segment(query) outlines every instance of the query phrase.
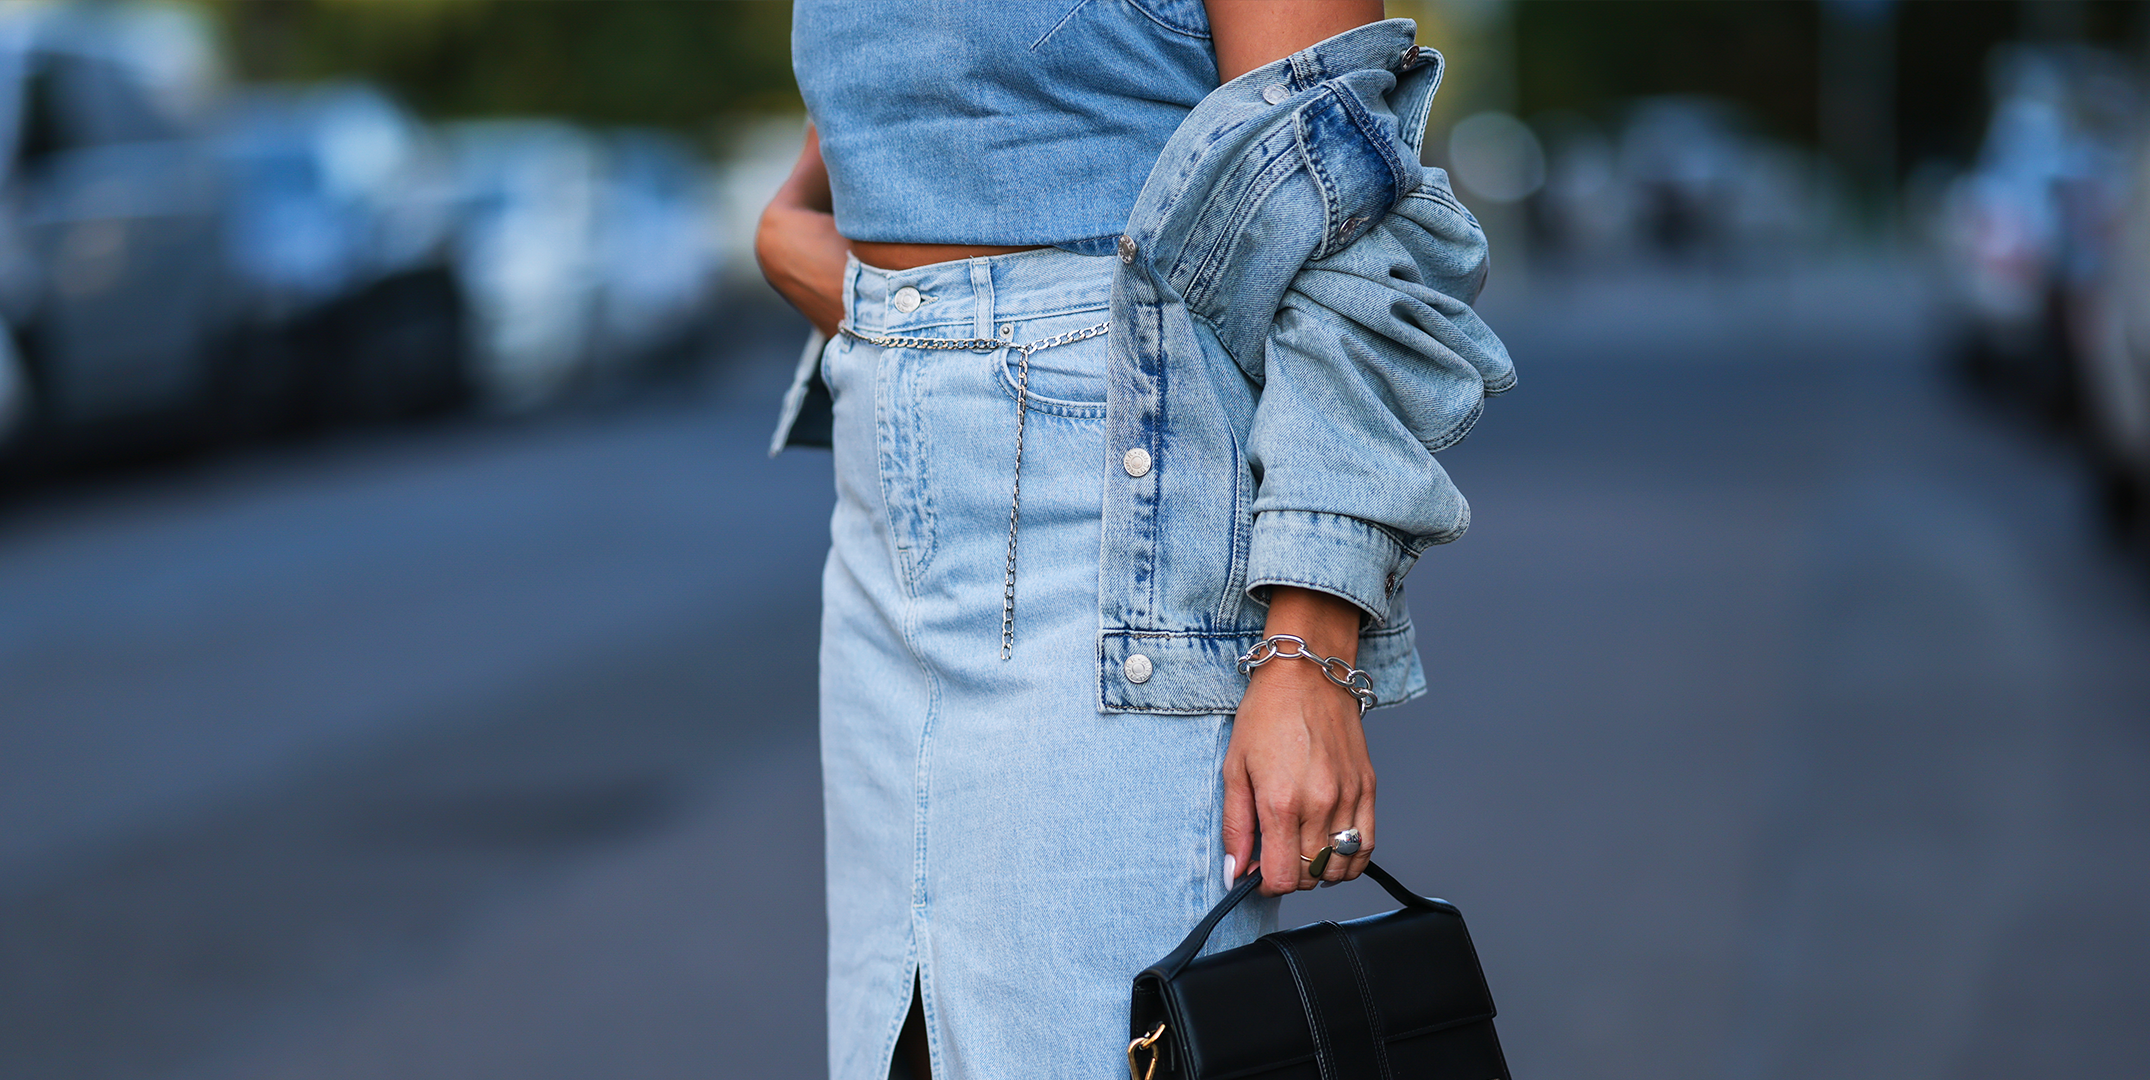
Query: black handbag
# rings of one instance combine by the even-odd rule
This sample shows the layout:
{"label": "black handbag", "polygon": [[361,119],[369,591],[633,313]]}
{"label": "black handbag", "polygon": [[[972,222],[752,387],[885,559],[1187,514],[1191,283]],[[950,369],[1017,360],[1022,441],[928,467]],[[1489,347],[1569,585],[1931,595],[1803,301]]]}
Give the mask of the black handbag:
{"label": "black handbag", "polygon": [[1344,923],[1324,922],[1271,933],[1250,944],[1196,959],[1216,924],[1259,885],[1259,870],[1240,881],[1170,954],[1134,978],[1128,1058],[1132,1080],[1509,1080],[1493,1022],[1496,1010],[1459,909],[1444,901],[1415,895],[1371,863],[1365,871],[1404,907]]}

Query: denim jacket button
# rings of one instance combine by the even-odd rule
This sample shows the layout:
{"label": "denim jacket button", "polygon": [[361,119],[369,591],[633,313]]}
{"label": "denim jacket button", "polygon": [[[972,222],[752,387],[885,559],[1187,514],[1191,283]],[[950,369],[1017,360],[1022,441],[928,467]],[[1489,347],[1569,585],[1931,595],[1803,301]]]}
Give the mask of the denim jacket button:
{"label": "denim jacket button", "polygon": [[1124,674],[1128,681],[1137,684],[1147,683],[1153,672],[1153,663],[1147,656],[1139,653],[1129,656],[1123,663]]}
{"label": "denim jacket button", "polygon": [[1147,474],[1150,470],[1152,462],[1149,454],[1143,447],[1135,447],[1126,451],[1123,457],[1123,467],[1128,476],[1138,478]]}
{"label": "denim jacket button", "polygon": [[1275,105],[1280,103],[1290,96],[1290,90],[1284,84],[1276,84],[1265,89],[1262,93],[1263,100],[1269,104]]}
{"label": "denim jacket button", "polygon": [[911,286],[903,286],[893,295],[892,302],[894,307],[899,311],[907,314],[916,310],[922,304],[922,296],[916,288]]}
{"label": "denim jacket button", "polygon": [[1118,255],[1123,264],[1132,265],[1135,261],[1139,251],[1137,244],[1129,237],[1124,235],[1118,240],[1117,251]]}

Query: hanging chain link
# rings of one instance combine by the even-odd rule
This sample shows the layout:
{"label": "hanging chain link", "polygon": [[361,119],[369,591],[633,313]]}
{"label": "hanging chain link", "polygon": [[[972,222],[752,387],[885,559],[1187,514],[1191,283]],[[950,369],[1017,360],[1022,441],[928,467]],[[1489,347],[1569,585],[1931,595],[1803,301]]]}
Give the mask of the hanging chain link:
{"label": "hanging chain link", "polygon": [[1004,661],[1012,658],[1017,548],[1019,527],[1021,473],[1027,410],[1027,387],[1028,365],[1031,355],[1042,350],[1095,338],[1109,331],[1109,322],[1068,331],[1025,344],[994,338],[946,338],[865,334],[844,323],[837,328],[841,334],[880,348],[937,351],[990,351],[1009,348],[1018,354],[1016,417],[1016,440],[1003,599],[1001,657]]}
{"label": "hanging chain link", "polygon": [[[1238,659],[1238,670],[1243,675],[1275,659],[1304,659],[1320,666],[1328,680],[1343,688],[1357,700],[1361,716],[1380,702],[1372,689],[1370,675],[1338,657],[1321,658],[1309,650],[1305,640],[1293,635],[1276,634],[1265,637]],[[1293,652],[1282,651],[1283,644],[1293,645]]]}

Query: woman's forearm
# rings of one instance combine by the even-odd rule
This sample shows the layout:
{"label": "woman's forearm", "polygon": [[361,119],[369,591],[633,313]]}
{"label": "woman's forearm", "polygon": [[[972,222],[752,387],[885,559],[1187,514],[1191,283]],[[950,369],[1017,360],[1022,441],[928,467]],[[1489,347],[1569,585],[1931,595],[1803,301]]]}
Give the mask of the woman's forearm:
{"label": "woman's forearm", "polygon": [[1333,594],[1300,587],[1273,585],[1270,589],[1269,605],[1264,631],[1266,635],[1287,634],[1305,639],[1308,649],[1324,657],[1335,656],[1355,664],[1362,613],[1354,603]]}
{"label": "woman's forearm", "polygon": [[1351,29],[1384,18],[1383,0],[1204,0],[1218,65],[1220,82],[1228,82],[1242,74]]}
{"label": "woman's forearm", "polygon": [[[1357,854],[1326,861],[1321,879],[1335,882],[1363,872],[1375,839],[1375,775],[1364,738],[1357,699],[1328,679],[1319,663],[1281,659],[1254,668],[1237,713],[1225,763],[1223,840],[1228,877],[1261,865],[1264,892],[1274,895],[1314,885],[1309,861],[1342,828],[1358,829],[1365,845]],[[1225,81],[1384,15],[1381,0],[1205,0],[1221,79]],[[1332,594],[1304,588],[1272,585],[1264,633],[1299,636],[1314,657],[1338,657],[1355,666],[1361,615],[1356,604]]]}
{"label": "woman's forearm", "polygon": [[833,334],[842,316],[842,284],[848,244],[836,230],[829,177],[819,151],[818,133],[810,127],[799,159],[762,214],[755,237],[755,256],[769,284],[824,334]]}

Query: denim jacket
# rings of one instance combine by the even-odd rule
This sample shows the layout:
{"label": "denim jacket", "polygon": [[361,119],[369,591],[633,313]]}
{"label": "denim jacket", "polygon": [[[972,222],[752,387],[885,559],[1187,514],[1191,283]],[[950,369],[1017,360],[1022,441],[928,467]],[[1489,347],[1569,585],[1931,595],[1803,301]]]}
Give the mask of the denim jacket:
{"label": "denim jacket", "polygon": [[[1233,713],[1246,689],[1235,660],[1261,638],[1267,586],[1288,583],[1350,599],[1365,615],[1358,657],[1383,705],[1409,700],[1426,689],[1401,584],[1422,551],[1464,533],[1469,507],[1433,455],[1467,435],[1486,398],[1515,382],[1506,348],[1470,307],[1485,280],[1486,244],[1477,220],[1455,200],[1443,171],[1419,165],[1425,119],[1443,68],[1438,53],[1413,45],[1414,23],[1398,18],[1353,29],[1215,89],[1185,118],[1153,168],[1120,242],[1110,310],[1106,482],[1100,562],[1097,703],[1101,712]],[[810,440],[818,419],[801,411],[816,398],[811,346],[786,403],[775,446]]]}

